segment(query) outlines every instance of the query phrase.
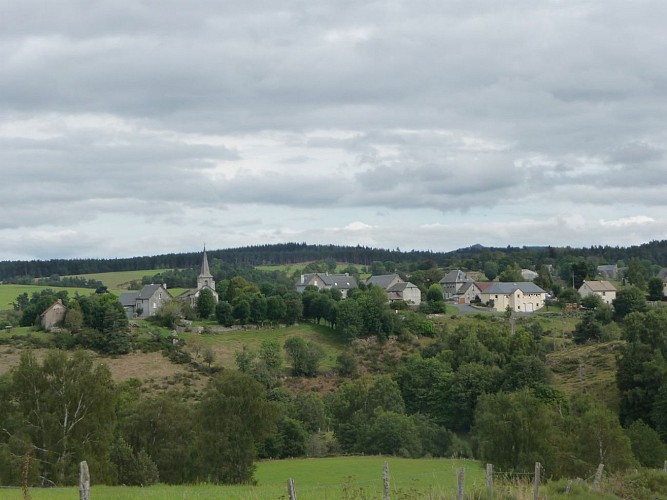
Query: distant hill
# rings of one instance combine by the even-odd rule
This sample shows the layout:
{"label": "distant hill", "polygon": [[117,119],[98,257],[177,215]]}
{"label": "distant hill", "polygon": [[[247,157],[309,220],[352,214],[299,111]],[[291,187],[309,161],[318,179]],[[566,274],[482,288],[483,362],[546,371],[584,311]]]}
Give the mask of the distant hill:
{"label": "distant hill", "polygon": [[[601,264],[614,263],[620,260],[641,259],[654,265],[667,266],[667,239],[629,247],[594,246],[582,248],[541,246],[492,248],[478,244],[449,252],[391,250],[361,246],[317,245],[302,243],[269,244],[226,249],[208,250],[209,259],[218,259],[227,263],[239,265],[287,265],[322,260],[332,260],[361,265],[370,265],[375,261],[413,264],[418,268],[427,269],[434,264],[440,267],[460,267],[472,270],[482,270],[485,262],[509,259],[524,267],[533,267],[545,263],[554,263],[573,258],[582,257]],[[48,277],[56,274],[61,276],[152,269],[182,269],[199,267],[201,260],[201,251],[180,253],[112,259],[64,259],[0,262],[0,280],[8,280],[17,276]]]}

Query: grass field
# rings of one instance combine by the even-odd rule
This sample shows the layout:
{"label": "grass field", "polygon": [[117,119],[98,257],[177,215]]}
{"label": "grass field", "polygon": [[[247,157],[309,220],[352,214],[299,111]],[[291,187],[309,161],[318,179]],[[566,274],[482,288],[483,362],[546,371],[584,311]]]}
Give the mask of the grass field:
{"label": "grass field", "polygon": [[344,344],[332,329],[308,323],[303,324],[288,327],[239,330],[232,330],[221,333],[200,334],[192,333],[183,333],[178,336],[183,339],[190,350],[197,344],[201,347],[211,347],[216,355],[216,360],[215,364],[229,368],[235,367],[235,353],[242,350],[244,345],[253,350],[257,350],[265,339],[275,340],[282,346],[287,338],[297,336],[316,343],[324,349],[325,357],[319,365],[325,370],[334,367],[337,356],[344,350]]}
{"label": "grass field", "polygon": [[[391,498],[429,498],[453,498],[456,491],[457,471],[461,466],[466,469],[465,483],[467,492],[480,491],[484,488],[484,473],[479,463],[474,461],[438,459],[408,459],[375,456],[371,457],[342,457],[286,460],[259,462],[255,476],[258,484],[254,486],[215,486],[211,485],[179,486],[156,485],[148,488],[95,486],[91,486],[91,498],[96,500],[165,499],[211,499],[215,498],[254,499],[270,499],[287,498],[287,479],[294,479],[297,496],[300,500],[355,498],[382,498],[383,486],[382,474],[384,461],[389,463]],[[77,488],[35,489],[29,491],[31,499],[63,500],[78,497]],[[23,495],[20,489],[0,489],[0,499],[22,499]]]}
{"label": "grass field", "polygon": [[0,310],[8,310],[12,309],[12,304],[20,294],[24,293],[24,292],[31,296],[33,292],[38,292],[50,288],[57,292],[63,290],[68,291],[69,296],[73,297],[77,292],[81,295],[88,295],[94,292],[94,290],[89,288],[60,287],[56,287],[29,285],[4,284],[0,284]]}
{"label": "grass field", "polygon": [[166,271],[166,269],[157,269],[153,270],[143,270],[118,272],[96,273],[77,275],[72,275],[82,277],[89,279],[99,280],[110,289],[122,289],[127,287],[127,284],[134,280],[140,280],[145,276],[152,276],[161,272]]}

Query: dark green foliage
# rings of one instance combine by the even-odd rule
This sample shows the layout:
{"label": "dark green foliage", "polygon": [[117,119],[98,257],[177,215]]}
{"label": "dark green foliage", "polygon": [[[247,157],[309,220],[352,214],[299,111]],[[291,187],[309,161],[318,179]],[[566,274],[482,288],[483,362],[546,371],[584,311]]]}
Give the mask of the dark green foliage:
{"label": "dark green foliage", "polygon": [[358,365],[356,358],[348,352],[343,352],[337,357],[336,364],[336,369],[340,376],[344,376],[353,377],[357,375]]}
{"label": "dark green foliage", "polygon": [[366,444],[365,448],[369,453],[391,455],[398,455],[408,457],[419,457],[422,453],[422,444],[418,429],[413,419],[400,413],[389,411],[380,410],[375,415],[366,435],[364,436]]}
{"label": "dark green foliage", "polygon": [[664,284],[662,279],[656,276],[648,280],[648,300],[653,301],[660,301],[665,299],[663,289]]}
{"label": "dark green foliage", "polygon": [[207,288],[203,288],[200,292],[196,300],[195,310],[200,318],[205,319],[209,318],[215,311],[216,305],[216,301],[214,296],[212,292]]}
{"label": "dark green foliage", "polygon": [[284,347],[291,361],[292,367],[292,374],[295,376],[307,376],[311,377],[317,375],[319,368],[319,364],[324,355],[323,349],[318,345],[311,342],[307,342],[299,337],[290,337],[285,342]]}
{"label": "dark green foliage", "polygon": [[615,319],[620,320],[632,312],[646,312],[648,309],[648,305],[643,291],[635,287],[629,287],[621,289],[617,294],[616,297],[612,302],[614,310],[614,315]]}
{"label": "dark green foliage", "polygon": [[116,465],[118,477],[118,483],[130,486],[149,486],[158,482],[159,477],[158,468],[147,453],[143,449],[139,453],[135,453],[131,446],[121,438],[115,441],[110,454],[112,462]]}
{"label": "dark green foliage", "polygon": [[28,302],[26,293],[18,297],[14,305],[16,309],[22,312],[20,323],[21,326],[32,326],[38,323],[40,315],[57,300],[61,299],[66,306],[68,303],[68,292],[63,290],[58,292],[51,289],[45,289],[45,290],[34,292]]}
{"label": "dark green foliage", "polygon": [[280,416],[280,409],[276,404],[267,401],[263,387],[248,375],[232,371],[223,371],[210,382],[199,406],[197,421],[201,424],[198,443],[199,471],[200,477],[216,483],[237,484],[253,483],[254,462],[256,455],[256,443],[264,440],[275,428]]}
{"label": "dark green foliage", "polygon": [[216,306],[215,311],[216,320],[220,324],[228,327],[232,325],[234,321],[233,309],[230,303],[226,301],[220,300]]}
{"label": "dark green foliage", "polygon": [[667,458],[667,446],[661,441],[657,432],[641,420],[635,420],[626,430],[626,434],[630,440],[633,453],[636,458],[643,467],[656,468],[661,468]]}
{"label": "dark green foliage", "polygon": [[577,290],[578,289],[568,287],[562,290],[561,291],[558,297],[558,300],[562,307],[563,305],[570,303],[574,303],[578,304],[581,302],[581,298]]}

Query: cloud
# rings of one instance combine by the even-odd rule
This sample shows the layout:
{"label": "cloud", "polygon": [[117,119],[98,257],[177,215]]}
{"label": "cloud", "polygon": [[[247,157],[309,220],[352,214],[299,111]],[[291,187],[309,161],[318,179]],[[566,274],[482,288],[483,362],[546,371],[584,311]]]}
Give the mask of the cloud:
{"label": "cloud", "polygon": [[[206,227],[225,228],[218,245],[272,242],[299,238],[439,249],[487,241],[504,245],[525,241],[573,245],[593,237],[638,243],[663,235],[667,166],[664,160],[667,66],[656,63],[655,56],[667,51],[663,22],[667,4],[654,0],[631,6],[621,0],[540,3],[475,1],[469,2],[327,2],[203,1],[184,7],[174,0],[161,1],[160,10],[138,2],[102,0],[83,10],[76,0],[47,3],[27,0],[0,4],[0,196],[3,201],[0,233],[36,242],[42,239],[55,252],[70,251],[77,255],[137,254],[155,243],[175,251],[206,235]],[[43,229],[80,239],[80,249],[50,240]],[[419,229],[445,220],[458,236]],[[36,243],[17,250],[21,255],[45,255]],[[649,213],[654,220],[638,224],[641,213]]]}

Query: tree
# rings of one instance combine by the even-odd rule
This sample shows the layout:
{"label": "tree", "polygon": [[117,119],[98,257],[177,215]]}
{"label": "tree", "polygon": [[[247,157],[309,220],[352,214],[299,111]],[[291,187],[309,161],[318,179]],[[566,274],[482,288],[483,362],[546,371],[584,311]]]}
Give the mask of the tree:
{"label": "tree", "polygon": [[628,263],[626,272],[625,273],[625,277],[630,284],[642,290],[646,289],[648,279],[649,275],[649,271],[640,259],[631,259]]}
{"label": "tree", "polygon": [[498,280],[502,282],[519,282],[524,281],[521,272],[521,268],[515,263],[511,266],[509,266],[498,275]]}
{"label": "tree", "polygon": [[324,351],[319,345],[305,341],[299,337],[290,337],[285,341],[284,348],[287,352],[292,364],[292,374],[295,376],[313,376],[317,375],[319,367],[319,363],[324,356]]}
{"label": "tree", "polygon": [[547,465],[552,461],[556,450],[554,444],[557,431],[554,425],[554,413],[527,390],[525,389],[515,393],[484,394],[479,398],[475,414],[474,434],[479,444],[479,458],[505,471],[531,471],[537,461]]}
{"label": "tree", "polygon": [[661,278],[656,276],[648,280],[648,300],[653,301],[660,301],[664,299],[664,283]]}
{"label": "tree", "polygon": [[250,318],[251,311],[251,307],[249,301],[243,298],[237,298],[233,304],[233,315],[239,322],[242,325],[246,324]]}
{"label": "tree", "polygon": [[281,413],[277,404],[267,401],[264,389],[260,384],[248,375],[228,369],[212,379],[206,389],[198,408],[198,420],[201,424],[198,443],[200,461],[199,465],[201,477],[206,478],[215,483],[238,484],[248,484],[253,482],[254,462],[256,455],[256,443],[262,441],[275,429]]}
{"label": "tree", "polygon": [[660,437],[656,431],[641,420],[635,420],[626,430],[627,435],[630,440],[633,453],[639,462],[643,467],[654,468],[661,468],[667,457],[667,446],[661,442]]}
{"label": "tree", "polygon": [[422,450],[421,441],[417,427],[412,419],[405,415],[395,412],[380,410],[375,416],[366,436],[365,437],[367,452],[376,454],[397,455],[409,457],[417,457],[421,455]]}
{"label": "tree", "polygon": [[499,270],[497,262],[493,261],[487,261],[484,265],[484,275],[489,281],[493,281],[498,275]]}
{"label": "tree", "polygon": [[220,300],[217,305],[216,304],[215,313],[216,319],[218,323],[227,327],[233,325],[234,321],[233,309],[231,304],[229,302]]}
{"label": "tree", "polygon": [[443,300],[444,295],[442,287],[437,283],[430,286],[427,293],[427,301],[432,302],[439,302]]}
{"label": "tree", "polygon": [[204,319],[208,319],[215,311],[216,305],[216,301],[214,296],[212,292],[207,288],[203,288],[200,292],[196,300],[196,304],[195,308],[197,313],[200,318]]}
{"label": "tree", "polygon": [[215,353],[212,348],[209,346],[204,349],[202,357],[204,362],[207,363],[209,371],[211,370],[211,366],[214,361],[215,361],[216,357]]}
{"label": "tree", "polygon": [[91,469],[100,482],[113,481],[113,469],[109,457],[116,417],[115,408],[116,390],[107,367],[102,364],[94,365],[92,357],[83,351],[77,351],[70,357],[64,351],[49,351],[41,365],[29,350],[22,354],[20,364],[12,370],[12,397],[22,417],[20,426],[14,429],[14,436],[27,440],[31,443],[45,484],[73,484],[77,481],[80,461],[86,459]]}
{"label": "tree", "polygon": [[624,288],[617,293],[616,298],[611,301],[614,309],[614,315],[617,320],[621,320],[629,314],[633,312],[644,312],[648,310],[648,305],[643,291],[636,287],[633,286]]}
{"label": "tree", "polygon": [[339,331],[343,339],[347,341],[353,340],[360,335],[363,325],[358,303],[351,298],[340,303],[337,310],[336,326],[336,330]]}
{"label": "tree", "polygon": [[267,298],[267,317],[271,322],[276,323],[283,321],[286,313],[287,309],[285,302],[282,297],[278,295],[274,295]]}
{"label": "tree", "polygon": [[562,307],[566,304],[571,303],[579,304],[581,301],[580,295],[576,289],[569,287],[562,290],[558,297],[558,301]]}

